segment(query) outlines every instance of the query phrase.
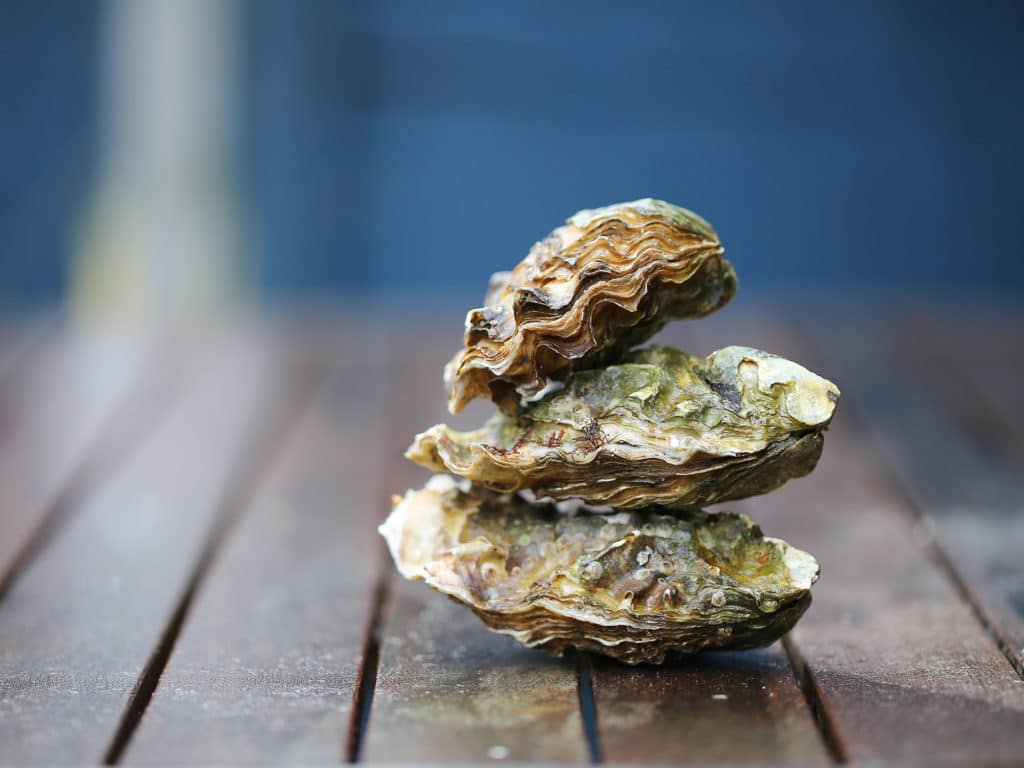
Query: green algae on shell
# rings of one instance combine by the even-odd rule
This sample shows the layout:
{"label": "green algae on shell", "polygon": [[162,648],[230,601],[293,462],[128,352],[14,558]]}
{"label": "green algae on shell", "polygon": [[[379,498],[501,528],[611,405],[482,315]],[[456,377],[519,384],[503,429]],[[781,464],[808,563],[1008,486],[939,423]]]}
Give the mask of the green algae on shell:
{"label": "green algae on shell", "polygon": [[380,528],[400,573],[406,578],[420,581],[468,605],[491,629],[512,636],[524,644],[559,654],[570,648],[601,653],[629,663],[662,662],[668,654],[685,654],[711,649],[743,649],[771,644],[794,625],[811,601],[809,589],[819,574],[814,558],[780,540],[767,537],[745,515],[689,510],[680,515],[663,515],[656,510],[597,515],[495,494],[440,474],[423,489],[406,493]]}
{"label": "green algae on shell", "polygon": [[658,346],[627,353],[617,365],[571,374],[564,388],[525,405],[516,419],[499,414],[480,429],[462,433],[440,424],[417,436],[406,457],[434,470],[458,474],[499,493],[530,489],[537,496],[560,500],[578,498],[590,503],[634,510],[655,504],[674,509],[738,499],[767,492],[814,469],[823,447],[823,431],[830,422],[840,392],[833,383],[786,359],[758,350],[733,345],[699,359],[670,347]]}
{"label": "green algae on shell", "polygon": [[456,414],[474,397],[491,397],[507,415],[517,412],[520,395],[532,395],[543,389],[549,378],[563,378],[570,370],[593,367],[616,360],[626,350],[649,339],[670,320],[702,317],[725,305],[734,295],[737,279],[714,229],[697,214],[662,201],[646,199],[579,212],[537,244],[514,270],[494,274],[482,308],[471,310],[466,317],[465,347],[445,366],[445,379],[450,391],[449,410]]}

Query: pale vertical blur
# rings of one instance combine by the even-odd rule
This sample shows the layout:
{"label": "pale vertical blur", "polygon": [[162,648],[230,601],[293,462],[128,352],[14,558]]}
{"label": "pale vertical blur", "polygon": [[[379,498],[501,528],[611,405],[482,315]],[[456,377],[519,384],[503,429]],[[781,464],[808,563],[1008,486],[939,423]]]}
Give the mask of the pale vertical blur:
{"label": "pale vertical blur", "polygon": [[76,316],[87,321],[111,319],[158,323],[208,317],[237,307],[247,294],[244,279],[235,146],[237,142],[238,16],[240,9],[236,0],[108,0],[102,29],[100,155],[96,185],[83,219],[72,271],[72,302]]}

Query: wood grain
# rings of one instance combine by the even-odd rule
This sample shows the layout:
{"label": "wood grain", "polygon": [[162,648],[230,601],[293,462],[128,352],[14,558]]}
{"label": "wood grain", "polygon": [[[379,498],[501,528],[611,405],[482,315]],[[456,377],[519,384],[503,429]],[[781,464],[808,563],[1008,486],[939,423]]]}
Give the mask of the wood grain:
{"label": "wood grain", "polygon": [[[815,555],[822,564],[822,577],[813,590],[814,602],[794,632],[796,654],[807,664],[813,695],[835,736],[840,756],[854,761],[1011,762],[1024,754],[1024,689],[935,556],[930,536],[917,524],[902,492],[894,485],[891,465],[875,448],[859,414],[863,401],[854,362],[838,363],[848,349],[833,337],[831,325],[820,328],[834,346],[827,358],[819,346],[809,344],[764,313],[703,324],[701,353],[730,342],[760,346],[794,359],[838,382],[843,394],[818,467],[810,477],[792,481],[774,493],[734,505],[756,519],[769,535],[778,535]],[[880,391],[893,392],[897,385],[891,379]]]}
{"label": "wood grain", "polygon": [[[919,508],[935,519],[936,535],[967,591],[1023,679],[1024,675],[1024,562],[1018,542],[1024,542],[1024,425],[1017,410],[1024,372],[1024,325],[1021,318],[983,321],[937,333],[936,317],[915,314],[888,335],[890,357],[909,390],[919,394],[919,407],[902,418],[917,418],[914,435],[883,433],[881,439],[901,456],[907,491]],[[961,481],[943,488],[931,475],[955,470],[960,473]],[[937,446],[927,457],[916,454],[925,439]]]}
{"label": "wood grain", "polygon": [[553,658],[522,646],[510,638],[490,633],[470,611],[420,584],[397,583],[384,626],[380,669],[363,754],[366,762],[484,762],[496,758],[519,762],[586,762],[588,755],[577,696],[575,666],[570,660]]}
{"label": "wood grain", "polygon": [[[438,421],[473,427],[494,410],[480,401],[454,419],[445,412],[439,369],[458,345],[459,318],[410,308],[407,315],[349,314],[284,335],[284,344],[246,331],[169,359],[184,391],[119,463],[109,458],[88,482],[75,481],[108,430],[145,356],[81,337],[46,342],[3,375],[3,339],[0,335],[0,552],[53,507],[53,489],[71,486],[61,520],[0,601],[0,761],[8,763],[98,762],[109,750],[114,732],[127,722],[126,763],[338,762],[358,750],[362,760],[419,762],[586,761],[590,756],[573,659],[554,659],[487,631],[468,610],[421,585],[398,580],[372,527],[387,512],[389,494],[420,485],[430,474],[400,457],[414,433]],[[788,641],[821,727],[816,726],[783,648],[706,656],[640,669],[594,659],[592,676],[599,750],[607,761],[822,763],[832,757],[856,762],[1018,764],[1024,754],[1024,686],[993,637],[1015,638],[1021,584],[1019,420],[1011,409],[1022,354],[1019,329],[1004,323],[983,333],[961,324],[937,340],[920,334],[933,321],[824,315],[802,330],[782,313],[733,310],[694,324],[674,324],[660,339],[702,354],[729,343],[753,344],[784,354],[837,381],[844,392],[817,471],[769,495],[729,505],[819,558],[824,569],[810,609]],[[139,681],[161,647],[171,653],[151,699],[139,696]],[[313,371],[332,364],[324,388],[295,422]],[[937,378],[953,347],[973,349],[969,365]],[[373,615],[379,576],[385,580],[382,616]],[[129,702],[149,706],[135,732]]]}
{"label": "wood grain", "polygon": [[704,654],[688,659],[671,660],[661,666],[628,668],[610,661],[595,660],[595,694],[602,753],[609,762],[655,763],[766,762],[771,763],[828,764],[830,759],[782,647],[777,644],[769,648],[745,652]]}
{"label": "wood grain", "polygon": [[126,763],[292,763],[341,761],[377,567],[375,521],[384,500],[376,498],[382,400],[375,394],[381,383],[381,355],[354,317],[329,326],[338,341],[320,340],[322,358],[334,358],[334,370],[286,446],[281,460],[259,489],[249,509],[203,585],[140,728],[125,757]]}
{"label": "wood grain", "polygon": [[901,314],[883,322],[853,325],[844,321],[830,334],[834,349],[844,350],[833,362],[855,389],[876,443],[901,487],[935,536],[952,569],[1020,675],[1024,678],[1024,562],[1020,548],[1024,536],[1024,476],[1001,442],[1003,434],[986,435],[986,402],[975,394],[965,369],[979,364],[971,354],[949,357],[929,342],[919,324]]}
{"label": "wood grain", "polygon": [[932,366],[942,365],[949,374],[937,382],[944,406],[956,415],[956,419],[971,438],[986,450],[1002,454],[1018,473],[1024,472],[1024,423],[1017,403],[1024,378],[1024,312],[983,312],[951,323],[934,309],[915,312],[906,334],[912,336],[919,363]]}
{"label": "wood grain", "polygon": [[281,378],[288,366],[268,355],[262,345],[233,338],[217,346],[196,373],[194,385],[147,442],[86,499],[81,499],[66,525],[19,578],[0,607],[0,742],[5,745],[4,760],[13,763],[99,762],[107,749],[143,670],[187,584],[217,519],[221,502],[238,491],[232,485],[253,419],[272,420],[279,406]]}
{"label": "wood grain", "polygon": [[152,409],[129,408],[129,398],[138,395],[148,357],[145,340],[135,335],[106,333],[75,333],[67,330],[48,334],[30,355],[20,354],[24,361],[18,369],[8,371],[0,388],[0,488],[5,489],[0,520],[0,599],[38,546],[34,539],[46,538],[41,528],[48,522],[56,528],[58,517],[90,483],[109,471],[126,439],[137,436],[156,416],[157,401],[165,390],[147,392]]}
{"label": "wood grain", "polygon": [[[754,652],[709,654],[667,662],[664,666],[631,668],[611,662],[594,660],[594,690],[602,755],[611,762],[738,762],[753,761],[827,763],[830,759],[782,646],[778,644]],[[678,324],[658,339],[691,351],[702,344],[692,324]]]}
{"label": "wood grain", "polygon": [[[578,702],[575,665],[571,660],[552,659],[541,652],[527,649],[508,638],[489,632],[470,611],[419,583],[410,583],[392,578],[392,595],[381,632],[380,663],[368,726],[363,741],[362,757],[369,762],[483,762],[493,759],[527,762],[586,761],[588,754]],[[441,367],[459,344],[459,331],[428,334],[421,329],[414,347],[395,335],[391,357],[396,367],[390,378],[397,390],[393,398],[384,474],[394,491],[421,484],[430,474],[410,464],[400,456],[416,432],[446,418],[445,398],[440,379]],[[477,403],[451,422],[466,427],[492,411],[493,406]],[[387,562],[387,574],[394,568]]]}

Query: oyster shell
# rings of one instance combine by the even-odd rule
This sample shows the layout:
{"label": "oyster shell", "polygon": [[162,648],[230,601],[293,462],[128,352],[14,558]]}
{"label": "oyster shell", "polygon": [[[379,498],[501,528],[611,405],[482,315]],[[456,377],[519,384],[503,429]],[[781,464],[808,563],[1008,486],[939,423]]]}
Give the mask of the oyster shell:
{"label": "oyster shell", "polygon": [[762,494],[813,470],[822,450],[823,434],[839,397],[838,387],[797,364],[766,352],[734,345],[715,352],[704,360],[669,347],[657,346],[625,354],[620,364],[571,374],[564,388],[524,406],[517,419],[498,414],[479,430],[458,433],[442,423],[417,436],[405,456],[435,471],[449,471],[500,493],[531,489],[537,497],[574,498],[622,509],[640,509],[654,504],[676,509]]}
{"label": "oyster shell", "polygon": [[532,504],[516,496],[500,496],[438,474],[422,490],[408,492],[380,527],[401,575],[420,581],[469,605],[492,630],[513,636],[524,644],[558,654],[569,648],[594,651],[631,663],[663,661],[668,653],[690,653],[708,649],[740,649],[770,644],[793,626],[810,602],[809,588],[819,573],[814,558],[782,541],[763,536],[759,528],[743,515],[692,510],[672,517],[651,511],[602,515],[573,513],[549,504]]}
{"label": "oyster shell", "polygon": [[711,226],[696,214],[662,201],[647,199],[579,212],[537,244],[513,271],[494,274],[482,308],[471,310],[466,317],[465,347],[445,367],[445,380],[450,392],[449,410],[456,414],[474,397],[491,397],[507,415],[516,413],[520,394],[534,394],[543,389],[549,377],[560,378],[573,369],[593,367],[615,359],[626,350],[649,339],[671,319],[699,318],[725,305],[735,293],[736,277],[731,265],[722,257],[723,247]]}

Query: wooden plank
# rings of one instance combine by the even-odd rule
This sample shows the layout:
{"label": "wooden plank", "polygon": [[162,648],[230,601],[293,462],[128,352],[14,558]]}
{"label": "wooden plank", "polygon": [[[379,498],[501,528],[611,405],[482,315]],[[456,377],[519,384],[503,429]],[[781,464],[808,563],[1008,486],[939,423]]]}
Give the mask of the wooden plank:
{"label": "wooden plank", "polygon": [[[1002,453],[1019,471],[1024,471],[1024,420],[1020,416],[1018,404],[1024,372],[1024,312],[980,313],[979,317],[959,318],[951,323],[947,314],[931,310],[915,316],[911,333],[933,364],[943,364],[949,375],[943,377],[942,397],[945,408],[956,412],[956,419],[980,446],[988,450]],[[960,363],[950,367],[949,361]]]}
{"label": "wooden plank", "polygon": [[259,489],[243,521],[217,561],[202,588],[141,725],[125,757],[125,763],[269,763],[337,762],[344,759],[345,743],[378,564],[374,523],[385,500],[377,498],[381,403],[377,395],[382,379],[381,349],[354,317],[329,326],[337,332],[334,340],[319,339],[320,358],[339,357],[337,370],[303,417],[280,462]]}
{"label": "wooden plank", "polygon": [[[609,661],[594,661],[594,691],[602,756],[611,762],[738,762],[749,761],[827,763],[830,759],[782,646],[777,644],[766,649],[742,653],[719,653],[666,662],[663,666],[630,668]],[[702,343],[691,324],[678,324],[659,339],[691,351]]]}
{"label": "wooden plank", "polygon": [[[488,632],[469,610],[422,586],[395,579],[381,632],[379,671],[361,757],[370,762],[482,762],[494,759],[528,762],[586,761],[589,755],[578,701],[575,663],[522,647],[509,638]],[[393,492],[421,485],[429,473],[406,462],[400,455],[416,432],[448,417],[439,374],[444,363],[459,344],[460,332],[453,322],[447,333],[430,332],[430,321],[420,322],[414,343],[399,334],[394,334],[390,356],[397,367],[388,378],[396,387],[387,438],[385,472]],[[452,422],[465,427],[490,413],[494,408],[480,402]],[[426,309],[420,317],[433,317]],[[394,569],[388,561],[387,574]]]}
{"label": "wooden plank", "polygon": [[195,384],[148,441],[87,499],[81,499],[69,522],[15,583],[0,608],[0,743],[5,744],[5,760],[14,763],[95,762],[111,755],[113,736],[121,723],[130,720],[129,702],[137,704],[143,673],[159,672],[155,662],[173,634],[172,618],[194,586],[193,580],[238,498],[244,494],[248,460],[265,447],[285,416],[291,367],[248,335],[215,345],[207,364],[196,370]]}
{"label": "wooden plank", "polygon": [[52,530],[59,526],[61,515],[89,485],[101,478],[156,418],[170,387],[172,376],[147,378],[150,361],[146,341],[137,334],[109,332],[79,332],[60,328],[47,336],[19,369],[8,372],[0,398],[0,488],[4,489],[0,519],[0,598]]}
{"label": "wooden plank", "polygon": [[489,632],[468,610],[438,595],[425,593],[426,586],[403,583],[398,584],[384,627],[380,668],[364,750],[366,762],[426,762],[431,763],[480,762],[505,758],[514,762],[585,762],[588,756],[579,709],[574,663],[522,647],[512,639]]}
{"label": "wooden plank", "polygon": [[684,660],[670,661],[659,667],[628,667],[606,660],[595,660],[595,695],[602,754],[609,762],[661,763],[678,762],[759,762],[810,765],[829,763],[829,756],[784,652],[778,643],[766,649],[729,653],[711,653]]}
{"label": "wooden plank", "polygon": [[986,362],[969,353],[951,355],[929,339],[933,334],[944,335],[942,326],[927,327],[902,315],[853,328],[845,323],[830,335],[843,351],[836,361],[858,393],[875,439],[905,492],[930,525],[955,574],[1016,669],[1024,678],[1024,561],[1019,547],[1024,538],[1024,474],[1016,462],[997,417],[971,382],[969,370]]}
{"label": "wooden plank", "polygon": [[[834,347],[830,355],[780,326],[776,312],[707,320],[701,327],[702,353],[731,342],[763,347],[798,361],[836,381],[844,392],[818,468],[810,477],[792,481],[774,493],[734,505],[756,519],[769,535],[778,535],[813,553],[822,564],[822,578],[813,589],[814,603],[793,633],[793,651],[804,672],[810,695],[838,757],[854,761],[947,762],[1012,762],[1024,754],[1024,688],[936,558],[929,535],[918,525],[861,420],[862,390],[852,361],[837,362],[848,350],[834,337],[832,325],[822,327]],[[882,390],[902,398],[890,381]]]}
{"label": "wooden plank", "polygon": [[0,315],[0,390],[6,386],[7,379],[30,365],[36,351],[45,347],[45,342],[49,341],[56,331],[57,318],[47,313],[35,315]]}

